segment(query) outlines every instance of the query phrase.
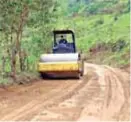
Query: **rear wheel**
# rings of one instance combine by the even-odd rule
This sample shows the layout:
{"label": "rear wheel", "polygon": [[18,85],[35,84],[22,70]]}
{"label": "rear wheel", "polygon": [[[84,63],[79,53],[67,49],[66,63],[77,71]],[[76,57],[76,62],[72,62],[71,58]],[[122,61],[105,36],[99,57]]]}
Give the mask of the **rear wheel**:
{"label": "rear wheel", "polygon": [[49,77],[44,73],[40,72],[40,77],[43,79]]}
{"label": "rear wheel", "polygon": [[80,69],[80,76],[83,76],[84,74],[84,62],[85,61],[81,60]]}
{"label": "rear wheel", "polygon": [[80,74],[80,76],[83,76],[83,71],[81,71]]}

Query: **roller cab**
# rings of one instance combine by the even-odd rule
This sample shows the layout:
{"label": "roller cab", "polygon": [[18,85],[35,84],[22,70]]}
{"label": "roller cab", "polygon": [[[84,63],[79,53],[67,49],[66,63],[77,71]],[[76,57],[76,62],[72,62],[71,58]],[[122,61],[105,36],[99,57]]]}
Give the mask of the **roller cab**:
{"label": "roller cab", "polygon": [[[41,75],[43,77],[66,77],[64,78],[70,77],[79,78],[81,74],[82,76],[83,74],[83,62],[82,62],[80,54],[76,52],[75,41],[75,37],[73,31],[69,30],[63,30],[61,31],[53,31],[54,35],[54,41],[53,45],[52,52],[51,54],[42,54],[40,57],[40,62],[38,64],[38,71]],[[68,33],[70,36],[71,37],[67,37]]]}

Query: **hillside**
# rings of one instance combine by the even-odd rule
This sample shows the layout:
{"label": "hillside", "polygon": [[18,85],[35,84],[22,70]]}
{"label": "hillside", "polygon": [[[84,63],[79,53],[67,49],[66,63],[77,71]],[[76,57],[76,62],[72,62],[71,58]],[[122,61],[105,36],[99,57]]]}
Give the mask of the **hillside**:
{"label": "hillside", "polygon": [[[71,0],[68,5],[64,6],[64,8],[69,8],[65,10],[63,10],[64,16],[58,20],[58,25],[57,23],[56,28],[71,28],[75,31],[77,40],[78,51],[79,50],[86,52],[87,56],[86,56],[88,60],[90,58],[95,60],[93,62],[97,63],[108,64],[112,65],[116,67],[120,67],[124,65],[128,65],[129,63],[130,37],[130,23],[129,4],[129,0],[115,0],[109,1],[99,0]],[[95,51],[94,52],[90,54],[90,49],[95,49]],[[95,53],[100,53],[101,52],[102,57],[98,54],[97,58]],[[103,45],[103,49],[99,49],[102,47]]]}

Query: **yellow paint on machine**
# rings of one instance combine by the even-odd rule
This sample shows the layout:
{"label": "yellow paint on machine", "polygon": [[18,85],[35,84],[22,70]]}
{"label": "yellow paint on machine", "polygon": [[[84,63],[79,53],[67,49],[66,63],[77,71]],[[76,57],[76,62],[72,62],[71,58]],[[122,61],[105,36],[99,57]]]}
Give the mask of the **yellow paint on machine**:
{"label": "yellow paint on machine", "polygon": [[39,72],[50,71],[79,71],[79,62],[52,62],[48,63],[39,63],[38,66],[38,70]]}

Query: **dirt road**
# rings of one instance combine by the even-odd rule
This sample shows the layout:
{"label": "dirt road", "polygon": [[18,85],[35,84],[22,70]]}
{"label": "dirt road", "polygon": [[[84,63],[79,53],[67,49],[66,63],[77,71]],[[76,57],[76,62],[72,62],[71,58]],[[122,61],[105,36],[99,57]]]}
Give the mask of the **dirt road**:
{"label": "dirt road", "polygon": [[35,82],[27,86],[13,86],[6,89],[0,89],[0,120],[35,120],[33,121],[40,120],[74,120],[78,121],[87,120],[85,121],[115,120],[113,121],[122,120],[129,121],[130,117],[129,108],[130,110],[130,90],[129,73],[113,68],[109,67],[109,66],[89,64],[85,63],[85,73],[84,77],[80,80],[75,80],[71,79],[67,80],[44,80]]}

